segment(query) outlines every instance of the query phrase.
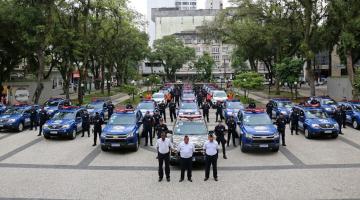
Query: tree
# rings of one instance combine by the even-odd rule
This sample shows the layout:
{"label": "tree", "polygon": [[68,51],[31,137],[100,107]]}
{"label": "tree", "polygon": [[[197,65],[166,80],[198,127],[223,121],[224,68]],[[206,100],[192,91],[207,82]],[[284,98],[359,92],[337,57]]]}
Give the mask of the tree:
{"label": "tree", "polygon": [[255,90],[259,90],[263,88],[264,78],[259,74],[255,72],[249,71],[251,72],[246,72],[238,74],[235,79],[232,84],[236,87],[241,89],[244,90],[245,97],[249,96],[248,95],[248,91]]}
{"label": "tree", "polygon": [[303,65],[303,61],[299,59],[285,58],[281,61],[282,62],[276,64],[276,77],[279,81],[283,83],[287,83],[291,91],[292,96],[293,94],[293,88],[295,84],[295,82],[298,82],[299,80],[299,74],[301,73]]}
{"label": "tree", "polygon": [[200,80],[204,80],[208,81],[211,80],[212,76],[212,69],[215,64],[215,62],[213,58],[212,58],[208,52],[206,52],[194,63],[194,67],[197,69],[197,73],[201,73],[202,76],[198,78],[200,78]]}
{"label": "tree", "polygon": [[175,75],[177,71],[178,70],[183,67],[183,65],[187,63],[192,60],[195,56],[195,50],[192,48],[184,46],[183,42],[178,39],[174,36],[166,36],[161,39],[155,40],[154,43],[154,48],[157,60],[161,62],[164,67],[165,72],[168,80],[173,81],[175,81]]}
{"label": "tree", "polygon": [[132,95],[133,102],[135,99],[135,94],[138,94],[140,91],[139,87],[138,87],[134,85],[124,85],[123,87],[127,94]]}

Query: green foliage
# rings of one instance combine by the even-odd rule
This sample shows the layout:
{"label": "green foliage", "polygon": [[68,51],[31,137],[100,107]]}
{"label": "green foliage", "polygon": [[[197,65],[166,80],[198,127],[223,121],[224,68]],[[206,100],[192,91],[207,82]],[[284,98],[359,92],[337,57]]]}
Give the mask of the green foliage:
{"label": "green foliage", "polygon": [[357,68],[355,71],[354,82],[354,88],[356,92],[356,93],[359,97],[360,91],[360,69]]}
{"label": "green foliage", "polygon": [[246,95],[246,91],[257,90],[259,90],[263,88],[264,78],[259,74],[255,72],[251,71],[242,73],[236,75],[234,82],[233,80],[233,85],[237,88],[239,88],[245,91],[245,97]]}
{"label": "green foliage", "polygon": [[299,81],[299,74],[301,73],[303,66],[304,62],[303,61],[299,59],[286,58],[282,60],[282,62],[276,64],[276,79],[283,83],[288,83],[289,85],[293,85],[294,83]]}
{"label": "green foliage", "polygon": [[215,62],[213,58],[212,58],[208,52],[205,52],[204,55],[203,55],[194,63],[194,67],[197,69],[197,73],[201,73],[202,76],[197,78],[200,80],[207,80],[207,81],[211,80],[212,76],[212,69],[215,64]]}

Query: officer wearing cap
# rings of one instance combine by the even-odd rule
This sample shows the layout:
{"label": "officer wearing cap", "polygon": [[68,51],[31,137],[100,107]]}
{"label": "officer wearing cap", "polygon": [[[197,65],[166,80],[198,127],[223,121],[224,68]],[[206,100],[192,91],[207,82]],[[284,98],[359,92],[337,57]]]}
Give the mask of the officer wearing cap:
{"label": "officer wearing cap", "polygon": [[43,106],[41,110],[39,113],[39,132],[38,136],[41,136],[42,131],[43,127],[43,126],[49,118],[48,114],[47,113],[44,108]]}
{"label": "officer wearing cap", "polygon": [[272,115],[273,105],[271,102],[268,102],[266,105],[266,111],[270,118],[271,119],[272,119]]}
{"label": "officer wearing cap", "polygon": [[31,110],[30,111],[30,130],[33,130],[34,127],[35,131],[37,130],[37,120],[38,114],[36,110],[35,106],[32,106]]}
{"label": "officer wearing cap", "polygon": [[184,137],[184,141],[180,143],[177,149],[177,153],[178,151],[180,155],[181,171],[181,177],[179,181],[180,182],[184,181],[185,171],[187,171],[187,175],[188,181],[192,182],[192,158],[194,151],[195,153],[195,148],[193,144],[189,142],[189,138],[186,134]]}
{"label": "officer wearing cap", "polygon": [[159,123],[156,128],[157,136],[158,140],[160,138],[162,133],[165,132],[163,133],[168,133],[169,131],[169,130],[166,124],[165,124],[163,119],[161,118],[160,117]]}
{"label": "officer wearing cap", "polygon": [[285,135],[286,123],[287,123],[285,118],[284,115],[285,114],[280,113],[280,116],[277,118],[276,123],[278,131],[281,136],[282,140],[282,146],[286,146],[285,141]]}
{"label": "officer wearing cap", "polygon": [[169,110],[171,122],[173,122],[174,118],[176,121],[176,104],[172,99],[169,104]]}
{"label": "officer wearing cap", "polygon": [[169,165],[170,155],[170,151],[172,147],[171,141],[167,138],[166,137],[166,133],[164,132],[161,133],[161,138],[158,139],[156,144],[156,148],[158,153],[157,159],[158,157],[159,165],[158,173],[159,175],[159,182],[161,182],[163,178],[164,173],[163,170],[163,164],[165,164],[165,172],[166,178],[169,183],[170,179],[170,169]]}
{"label": "officer wearing cap", "polygon": [[228,127],[228,131],[227,144],[228,148],[229,146],[231,137],[232,135],[232,139],[233,145],[235,147],[237,146],[236,143],[235,139],[237,135],[236,129],[237,125],[235,119],[234,120],[234,116],[231,115],[230,117],[229,115],[229,118],[226,123]]}
{"label": "officer wearing cap", "polygon": [[293,135],[293,134],[294,129],[297,136],[298,134],[298,125],[299,119],[300,115],[299,117],[299,112],[295,109],[293,109],[293,111],[290,116],[291,130],[291,135]]}
{"label": "officer wearing cap", "polygon": [[160,123],[161,115],[160,115],[158,110],[155,110],[154,115],[153,113],[154,123],[153,137],[154,139],[156,134],[159,136],[156,138],[160,138],[160,134],[162,134],[157,132],[157,127]]}
{"label": "officer wearing cap", "polygon": [[143,126],[143,133],[141,134],[145,135],[145,146],[149,145],[148,144],[149,136],[150,138],[150,145],[153,146],[152,141],[152,130],[154,123],[154,118],[151,116],[149,111],[148,110],[142,120]]}
{"label": "officer wearing cap", "polygon": [[204,120],[206,117],[206,119],[209,124],[209,114],[210,106],[208,102],[206,100],[202,106]]}
{"label": "officer wearing cap", "polygon": [[86,111],[85,111],[82,117],[82,136],[80,137],[84,137],[86,131],[87,133],[88,131],[88,137],[90,137],[90,117],[88,112]]}
{"label": "officer wearing cap", "polygon": [[110,119],[110,118],[112,115],[115,107],[111,101],[110,100],[107,106],[109,119]]}
{"label": "officer wearing cap", "polygon": [[220,121],[224,120],[223,119],[223,106],[221,102],[219,100],[216,104],[216,122],[218,122],[218,116],[220,116]]}
{"label": "officer wearing cap", "polygon": [[216,141],[220,144],[221,142],[223,153],[223,158],[226,159],[227,159],[226,154],[225,144],[226,142],[224,134],[225,136],[225,129],[226,129],[224,125],[223,126],[222,122],[219,122],[217,126],[216,126],[214,130],[216,137]]}
{"label": "officer wearing cap", "polygon": [[217,142],[214,139],[214,137],[211,133],[208,137],[208,141],[204,143],[203,149],[205,152],[205,163],[206,161],[205,168],[205,177],[204,181],[206,181],[209,179],[210,169],[210,168],[212,164],[213,170],[213,176],[215,181],[218,181],[217,172],[217,163],[219,146]]}
{"label": "officer wearing cap", "polygon": [[160,115],[161,116],[162,116],[166,124],[166,105],[164,101],[163,101],[157,106],[159,107]]}
{"label": "officer wearing cap", "polygon": [[94,127],[93,131],[94,135],[94,142],[93,146],[96,146],[97,140],[97,138],[98,134],[100,139],[101,135],[102,129],[103,120],[99,113],[97,111],[96,114],[93,120],[94,120]]}

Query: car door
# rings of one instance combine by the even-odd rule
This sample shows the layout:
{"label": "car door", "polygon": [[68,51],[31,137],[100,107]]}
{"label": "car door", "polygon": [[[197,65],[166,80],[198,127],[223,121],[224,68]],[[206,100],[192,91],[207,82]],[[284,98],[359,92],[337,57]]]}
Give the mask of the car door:
{"label": "car door", "polygon": [[351,105],[349,104],[344,104],[346,108],[346,121],[350,123],[352,123],[352,118],[354,114],[354,111]]}
{"label": "car door", "polygon": [[31,114],[30,110],[26,110],[23,112],[23,116],[24,126],[30,126],[30,118]]}
{"label": "car door", "polygon": [[81,131],[82,129],[82,119],[83,111],[81,110],[77,112],[76,115],[75,124],[76,122],[76,128],[77,132]]}
{"label": "car door", "polygon": [[273,119],[275,117],[276,119],[277,115],[277,103],[273,101],[271,102],[273,106],[272,113]]}
{"label": "car door", "polygon": [[299,120],[298,124],[300,129],[303,130],[304,130],[304,127],[305,117],[306,119],[305,114],[303,110],[299,110],[300,115],[299,116]]}

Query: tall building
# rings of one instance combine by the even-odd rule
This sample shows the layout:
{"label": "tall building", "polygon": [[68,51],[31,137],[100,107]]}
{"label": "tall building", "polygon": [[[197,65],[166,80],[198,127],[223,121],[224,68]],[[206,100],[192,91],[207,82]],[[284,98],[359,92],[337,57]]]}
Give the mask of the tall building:
{"label": "tall building", "polygon": [[224,6],[223,1],[224,0],[206,0],[205,9],[223,9]]}
{"label": "tall building", "polygon": [[181,10],[196,10],[197,8],[197,0],[176,0],[175,2],[175,6]]}

